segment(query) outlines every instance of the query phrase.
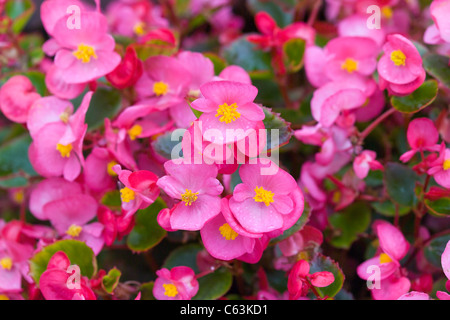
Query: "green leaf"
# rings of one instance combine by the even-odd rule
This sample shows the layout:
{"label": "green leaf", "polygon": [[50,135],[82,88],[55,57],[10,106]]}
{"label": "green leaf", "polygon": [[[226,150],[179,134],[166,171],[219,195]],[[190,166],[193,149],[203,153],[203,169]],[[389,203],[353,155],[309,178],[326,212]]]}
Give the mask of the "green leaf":
{"label": "green leaf", "polygon": [[447,244],[450,239],[450,234],[445,235],[434,239],[424,248],[424,253],[426,260],[432,264],[433,265],[440,269],[442,268],[441,261],[441,257],[445,249]]}
{"label": "green leaf", "polygon": [[400,97],[401,96],[395,96],[391,97],[391,103],[394,108],[398,111],[405,113],[415,113],[420,111],[432,103],[436,98],[438,91],[438,84],[436,80],[430,80],[424,82],[419,88],[409,95]]}
{"label": "green leaf", "polygon": [[89,108],[86,114],[86,122],[88,125],[88,130],[93,130],[101,127],[104,123],[104,118],[113,118],[119,111],[121,107],[121,94],[118,90],[102,88],[98,88],[93,95],[90,104]]}
{"label": "green leaf", "polygon": [[306,47],[306,43],[304,39],[297,38],[293,38],[284,43],[283,46],[284,63],[288,71],[293,73],[298,71],[302,68],[305,49]]}
{"label": "green leaf", "polygon": [[436,54],[426,54],[423,59],[423,65],[426,71],[435,78],[448,88],[450,88],[450,69],[448,66],[449,62],[449,58],[447,57]]}
{"label": "green leaf", "polygon": [[154,282],[152,280],[151,282],[143,283],[141,285],[139,289],[139,292],[141,292],[141,300],[155,300],[153,293]]}
{"label": "green leaf", "polygon": [[127,241],[128,247],[133,251],[138,252],[147,251],[155,246],[165,237],[167,232],[157,223],[157,216],[160,211],[167,207],[161,198],[157,198],[154,203],[145,209],[139,210],[136,215],[134,227],[128,236]]}
{"label": "green leaf", "polygon": [[293,11],[286,11],[282,9],[279,5],[272,1],[258,0],[248,0],[248,5],[253,14],[263,11],[267,12],[276,22],[279,27],[285,27],[293,22]]}
{"label": "green leaf", "polygon": [[304,210],[302,214],[295,224],[291,227],[283,232],[280,236],[273,238],[270,240],[270,244],[273,245],[282,241],[286,239],[295,233],[299,231],[306,225],[309,220],[311,212],[311,209],[309,205],[305,202],[305,206]]}
{"label": "green leaf", "polygon": [[[267,144],[265,150],[270,151],[278,148],[288,143],[293,134],[293,130],[291,128],[290,123],[285,121],[280,115],[274,112],[270,108],[262,107],[265,114],[265,118],[263,121],[267,134]],[[272,134],[278,132],[273,130],[278,130],[279,139],[272,141]]]}
{"label": "green leaf", "polygon": [[178,248],[172,251],[163,264],[163,268],[171,269],[177,266],[185,266],[189,267],[194,270],[195,273],[198,273],[199,271],[196,260],[197,254],[204,248],[200,244],[192,243],[193,244],[188,244]]}
{"label": "green leaf", "polygon": [[114,268],[109,271],[107,275],[105,275],[102,279],[102,286],[105,291],[109,293],[111,293],[114,291],[118,284],[121,276],[121,271],[115,268]]}
{"label": "green leaf", "polygon": [[234,41],[224,49],[223,55],[229,65],[239,65],[247,71],[259,71],[263,70],[270,71],[272,70],[271,65],[271,58],[269,52],[264,52],[260,50],[253,44],[248,41],[245,36],[243,36]]}
{"label": "green leaf", "polygon": [[440,217],[450,217],[450,198],[446,197],[445,198],[441,198],[437,200],[432,201],[427,199],[424,200],[425,205],[429,211],[429,213],[435,216]]}
{"label": "green leaf", "polygon": [[210,274],[204,276],[198,279],[199,285],[199,289],[197,293],[193,298],[193,300],[215,300],[225,295],[230,289],[232,285],[233,277],[231,273],[228,269],[223,268],[219,268],[219,269]]}
{"label": "green leaf", "polygon": [[[390,201],[387,201],[383,202],[372,202],[371,205],[374,209],[377,212],[385,216],[390,217],[395,217],[396,213],[396,209],[395,204]],[[411,209],[410,207],[402,206],[398,205],[398,215],[401,216],[408,215],[406,214],[410,213]]]}
{"label": "green leaf", "polygon": [[326,287],[321,288],[317,287],[316,288],[317,291],[322,298],[326,296],[329,298],[333,298],[341,289],[344,283],[345,277],[337,262],[333,261],[332,259],[321,254],[318,254],[310,263],[310,274],[317,272],[323,271],[327,271],[333,273],[335,279],[333,283]]}
{"label": "green leaf", "polygon": [[180,150],[178,154],[178,158],[183,156],[181,148],[181,142],[184,129],[176,129],[177,133],[180,132],[175,136],[180,137],[178,140],[172,140],[172,135],[173,131],[169,131],[163,134],[158,136],[155,141],[151,142],[155,152],[161,156],[169,160],[177,158],[172,158],[172,152],[177,145]]}
{"label": "green leaf", "polygon": [[105,194],[102,198],[101,203],[109,207],[118,208],[122,207],[121,206],[120,190],[119,192],[119,190],[113,190],[105,193]]}
{"label": "green leaf", "polygon": [[13,20],[12,29],[14,33],[19,34],[23,29],[29,20],[33,13],[35,9],[34,3],[30,0],[8,0],[5,5],[5,14]]}
{"label": "green leaf", "polygon": [[27,134],[14,139],[9,141],[5,144],[0,147],[0,176],[8,175],[22,171],[30,175],[35,176],[37,175],[30,163],[28,157],[28,149],[31,142],[31,137]]}
{"label": "green leaf", "polygon": [[329,221],[334,230],[330,243],[337,248],[349,249],[352,244],[358,237],[358,235],[366,231],[370,224],[371,220],[371,210],[367,203],[357,202],[348,207],[341,212],[334,214],[329,217]]}
{"label": "green leaf", "polygon": [[38,285],[40,277],[44,271],[46,271],[48,263],[53,255],[57,252],[62,251],[66,253],[70,261],[71,265],[78,265],[80,268],[81,274],[90,278],[96,273],[97,265],[94,253],[90,247],[89,247],[83,242],[76,240],[60,240],[43,248],[40,252],[36,253],[30,260],[30,274]]}
{"label": "green leaf", "polygon": [[410,168],[404,165],[396,163],[388,163],[385,168],[385,184],[387,188],[387,191],[392,200],[401,205],[412,207],[415,203],[417,199],[416,198],[414,190],[415,190],[415,184],[418,179],[417,174]]}

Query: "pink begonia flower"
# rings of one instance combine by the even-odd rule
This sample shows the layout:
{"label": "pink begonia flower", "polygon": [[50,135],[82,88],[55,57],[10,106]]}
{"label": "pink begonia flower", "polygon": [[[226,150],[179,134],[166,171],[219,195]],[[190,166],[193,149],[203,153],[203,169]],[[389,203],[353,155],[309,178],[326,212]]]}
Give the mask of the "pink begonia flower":
{"label": "pink begonia flower", "polygon": [[189,300],[197,294],[199,287],[199,285],[194,272],[191,268],[184,266],[178,266],[169,270],[165,268],[156,271],[157,278],[154,283],[153,292],[153,296],[158,300]]}
{"label": "pink begonia flower", "polygon": [[396,300],[403,295],[409,291],[411,286],[410,280],[406,277],[398,275],[398,269],[396,272],[387,278],[380,281],[380,289],[375,288],[371,290],[372,296],[374,300]]}
{"label": "pink begonia flower", "polygon": [[98,147],[94,147],[92,151],[88,156],[85,163],[83,172],[84,180],[89,189],[93,191],[102,193],[116,188],[115,178],[118,175],[111,169],[118,163],[113,155],[105,148]]}
{"label": "pink begonia flower", "polygon": [[[446,247],[444,251],[441,256],[441,263],[443,271],[448,280],[446,284],[446,288],[450,293],[450,241],[446,243]],[[450,300],[450,294],[442,291],[438,291],[436,294],[439,300]]]}
{"label": "pink begonia flower", "polygon": [[126,213],[126,217],[133,215],[137,210],[146,208],[154,202],[159,195],[159,189],[157,186],[158,177],[152,172],[145,170],[140,170],[133,172],[129,170],[122,170],[120,165],[113,166],[112,170],[117,173],[119,179],[123,186],[120,190],[122,204],[122,208]]}
{"label": "pink begonia flower", "polygon": [[397,299],[398,300],[431,300],[431,298],[427,293],[415,291],[411,291],[411,292],[404,294]]}
{"label": "pink begonia flower", "polygon": [[439,134],[432,120],[428,118],[416,118],[409,123],[407,131],[407,139],[410,146],[412,150],[408,151],[401,155],[400,160],[403,162],[408,162],[417,152],[430,151],[439,151],[440,147],[437,143],[439,139]]}
{"label": "pink begonia flower", "polygon": [[116,239],[121,240],[125,235],[129,234],[134,226],[134,217],[132,216],[126,217],[126,213],[124,211],[119,215],[113,212],[108,208],[104,206],[100,206],[97,212],[98,221],[104,226],[103,235],[105,242],[106,246],[111,246]]}
{"label": "pink begonia flower", "polygon": [[383,166],[380,162],[376,160],[376,152],[369,150],[364,150],[356,157],[353,163],[353,168],[355,173],[358,178],[363,179],[367,176],[370,170],[383,170]]}
{"label": "pink begonia flower", "polygon": [[[27,123],[28,124],[33,141],[29,148],[29,155],[30,161],[36,171],[41,175],[45,177],[53,177],[63,175],[66,180],[72,181],[78,177],[84,164],[84,157],[82,151],[83,140],[87,129],[87,124],[84,123],[86,114],[93,92],[88,92],[85,96],[78,110],[72,115],[72,105],[68,102],[58,101],[58,107],[53,110],[49,100],[41,103],[42,99],[51,99],[51,97],[41,99],[35,102],[30,111],[30,116]],[[46,115],[47,110],[52,110]]]}
{"label": "pink begonia flower", "polygon": [[343,19],[338,22],[338,32],[339,36],[344,37],[364,37],[369,38],[375,41],[377,45],[381,48],[384,43],[386,34],[384,28],[376,29],[371,29],[367,28],[367,22],[368,16],[365,14],[354,14]]}
{"label": "pink begonia flower", "polygon": [[181,200],[171,213],[170,218],[170,228],[176,230],[189,230],[193,231],[201,229],[207,221],[211,219],[220,213],[220,195],[223,191],[223,187],[217,179],[218,170],[215,165],[199,164],[193,164],[185,163],[182,158],[181,161],[175,160],[167,161],[164,165],[167,175],[162,177],[158,180],[157,185],[170,197],[174,199]]}
{"label": "pink begonia flower", "polygon": [[212,13],[208,20],[208,21],[212,26],[213,30],[212,31],[213,35],[218,35],[218,40],[221,45],[226,45],[230,43],[234,40],[241,36],[244,25],[244,21],[243,17],[234,14],[232,5],[223,7]]}
{"label": "pink begonia flower", "polygon": [[94,252],[95,256],[99,253],[103,247],[104,243],[104,239],[102,236],[103,226],[100,222],[95,222],[88,224],[92,219],[96,217],[98,205],[96,200],[92,196],[84,194],[70,194],[58,200],[54,200],[44,205],[43,210],[47,217],[63,239],[73,239],[85,242]]}
{"label": "pink begonia flower", "polygon": [[[105,118],[105,131],[106,147],[110,153],[114,156],[118,163],[123,164],[124,166],[133,170],[137,170],[138,167],[135,160],[133,156],[133,151],[138,148],[136,139],[132,140],[126,130],[118,129],[113,127],[109,118]],[[142,133],[137,131],[136,133]],[[133,133],[133,137],[135,136]]]}
{"label": "pink begonia flower", "polygon": [[387,42],[383,47],[384,53],[378,63],[379,83],[382,90],[387,88],[390,94],[402,96],[403,95],[407,95],[411,93],[421,86],[425,79],[426,75],[425,71],[422,65],[422,59],[418,51],[412,42],[400,34],[387,35]]}
{"label": "pink begonia flower", "polygon": [[169,24],[167,20],[163,17],[161,7],[144,0],[135,0],[131,1],[121,0],[110,3],[106,13],[112,33],[122,35],[128,37],[139,36],[143,36],[150,30],[156,27],[168,27]]}
{"label": "pink begonia flower", "polygon": [[12,77],[1,86],[0,91],[0,110],[4,113],[5,117],[14,122],[21,123],[26,123],[28,118],[29,111],[33,103],[40,98],[40,96],[31,82],[27,77],[21,75],[17,75]]}
{"label": "pink begonia flower", "polygon": [[73,283],[74,288],[69,288],[68,283],[71,273],[67,271],[71,264],[70,260],[63,251],[57,251],[52,257],[49,262],[46,270],[42,274],[39,281],[39,287],[45,300],[96,300],[96,295],[88,285],[84,276],[80,278],[79,288],[76,288],[77,284]]}
{"label": "pink begonia flower", "polygon": [[321,245],[323,241],[323,235],[321,231],[311,226],[307,225],[302,228],[302,229],[286,239],[278,243],[278,245],[283,255],[287,257],[293,256],[304,250],[310,246],[317,247]]}
{"label": "pink begonia flower", "polygon": [[372,95],[368,97],[368,100],[359,108],[353,110],[355,117],[355,121],[360,122],[364,122],[369,121],[373,119],[379,115],[383,110],[385,106],[385,97],[383,91],[378,88],[376,88]]}
{"label": "pink begonia flower", "polygon": [[236,219],[246,231],[253,233],[265,233],[273,231],[277,232],[285,230],[294,224],[302,214],[304,206],[304,202],[303,195],[292,176],[285,171],[281,169],[273,162],[269,160],[264,163],[259,158],[258,163],[252,164],[244,164],[240,167],[239,172],[242,182],[235,187],[232,198],[230,198],[229,203],[231,211]]}
{"label": "pink begonia flower", "polygon": [[86,87],[86,83],[68,83],[64,80],[65,76],[65,71],[62,69],[60,69],[53,64],[52,64],[46,73],[45,79],[45,83],[48,89],[51,93],[59,98],[64,99],[73,99],[77,97],[84,91]]}
{"label": "pink begonia flower", "polygon": [[[64,72],[62,79],[67,83],[85,83],[99,78],[111,72],[119,65],[121,58],[119,54],[114,52],[115,42],[112,36],[107,33],[107,20],[100,12],[95,12],[81,11],[79,16],[80,22],[80,28],[74,28],[70,29],[67,22],[69,15],[65,15],[55,23],[53,30],[46,30],[53,37],[43,45],[43,49],[46,54],[51,56],[55,55],[55,66]],[[42,12],[41,16],[50,15],[53,9]]]}
{"label": "pink begonia flower", "polygon": [[143,74],[143,65],[142,61],[138,57],[135,48],[131,46],[128,46],[121,62],[113,71],[106,75],[106,79],[116,88],[120,89],[124,89],[133,86]]}
{"label": "pink begonia flower", "polygon": [[308,262],[304,260],[299,260],[290,271],[288,279],[289,300],[297,300],[299,297],[306,296],[310,287],[312,286],[317,287],[326,287],[333,283],[335,279],[333,273],[326,271],[316,272],[310,275],[310,266]]}
{"label": "pink begonia flower", "polygon": [[222,6],[230,4],[230,0],[193,0],[189,2],[189,7],[192,13],[195,15],[208,10],[212,10]]}
{"label": "pink begonia flower", "polygon": [[[52,36],[54,34],[57,22],[62,18],[66,18],[66,23],[69,19],[68,10],[71,6],[76,6],[76,9],[81,11],[88,11],[82,1],[76,0],[46,0],[41,4],[40,11],[40,16],[44,27],[48,34]],[[77,21],[69,21],[74,23]],[[71,8],[75,10],[75,7]],[[72,12],[76,12],[71,10],[70,10]]]}
{"label": "pink begonia flower", "polygon": [[[258,92],[257,88],[253,86],[238,82],[230,81],[212,81],[201,86],[200,90],[203,97],[192,102],[192,107],[197,110],[203,112],[199,119],[202,123],[202,129],[204,133],[210,130],[216,132],[214,142],[220,144],[227,144],[237,142],[249,135],[247,131],[255,128],[258,121],[262,121],[265,117],[262,108],[253,102]],[[212,142],[212,138],[204,134],[204,139]]]}
{"label": "pink begonia flower", "polygon": [[311,102],[311,111],[314,118],[325,127],[330,127],[338,118],[342,111],[355,109],[364,105],[368,97],[372,95],[376,88],[376,86],[373,80],[366,80],[359,78],[351,78],[339,81],[330,82],[317,89],[314,93]]}
{"label": "pink begonia flower", "polygon": [[429,164],[430,168],[427,172],[430,175],[432,175],[436,182],[440,185],[446,188],[450,188],[450,149],[444,147],[446,143],[442,142],[440,151],[439,156],[436,160],[433,161]]}
{"label": "pink begonia flower", "polygon": [[450,13],[450,0],[434,0],[430,6],[430,11],[434,24],[429,27],[426,31],[424,35],[424,42],[430,44],[439,44],[445,42],[450,42],[450,25],[448,17]]}
{"label": "pink begonia flower", "polygon": [[139,104],[144,105],[154,106],[161,110],[166,109],[182,102],[187,94],[191,78],[189,70],[184,67],[183,63],[174,57],[162,56],[152,56],[144,62],[144,72],[142,76],[138,81],[135,86],[136,91],[139,99]]}
{"label": "pink begonia flower", "polygon": [[216,80],[227,80],[232,81],[239,82],[251,85],[252,84],[251,79],[248,73],[242,67],[235,65],[231,65],[226,67],[225,67],[215,79]]}

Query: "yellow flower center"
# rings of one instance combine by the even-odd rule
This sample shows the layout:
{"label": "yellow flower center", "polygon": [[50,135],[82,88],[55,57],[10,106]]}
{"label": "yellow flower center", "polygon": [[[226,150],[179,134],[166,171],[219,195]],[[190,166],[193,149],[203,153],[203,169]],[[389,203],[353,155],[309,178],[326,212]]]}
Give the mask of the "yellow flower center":
{"label": "yellow flower center", "polygon": [[400,50],[396,50],[392,52],[390,57],[392,61],[393,61],[396,66],[405,66],[406,57],[404,53]]}
{"label": "yellow flower center", "polygon": [[387,254],[383,253],[381,255],[380,253],[379,260],[380,264],[382,264],[392,262],[392,260]]}
{"label": "yellow flower center", "polygon": [[189,189],[185,189],[186,192],[181,195],[182,200],[185,204],[185,206],[189,206],[198,199],[198,196],[199,192],[191,192],[193,191]]}
{"label": "yellow flower center", "polygon": [[21,190],[17,190],[13,195],[13,198],[16,203],[21,204],[23,202],[24,198],[24,191],[23,189],[19,189]]}
{"label": "yellow flower center", "polygon": [[60,119],[62,122],[67,124],[69,120],[70,114],[71,116],[70,111],[70,110],[68,107],[62,114],[61,112]]}
{"label": "yellow flower center", "polygon": [[169,88],[168,84],[164,83],[166,82],[158,81],[160,82],[155,82],[153,86],[153,92],[158,96],[164,95],[168,93]]}
{"label": "yellow flower center", "polygon": [[450,159],[446,159],[443,164],[443,169],[446,170],[450,169]]}
{"label": "yellow flower center", "polygon": [[238,235],[238,233],[233,230],[227,222],[220,227],[219,226],[219,230],[222,236],[227,240],[235,240],[235,239]]}
{"label": "yellow flower center", "polygon": [[332,200],[332,202],[336,204],[339,203],[342,197],[342,193],[338,190],[336,190],[333,195]]}
{"label": "yellow flower center", "polygon": [[127,203],[135,199],[135,192],[127,187],[125,187],[120,190],[121,198],[122,201]]}
{"label": "yellow flower center", "polygon": [[164,295],[168,296],[169,297],[175,297],[178,293],[176,286],[173,284],[163,284],[163,286],[165,290]]}
{"label": "yellow flower center", "polygon": [[9,297],[3,294],[0,294],[0,300],[10,300]]}
{"label": "yellow flower center", "polygon": [[92,57],[96,59],[97,59],[96,52],[95,54],[95,49],[91,46],[90,46],[82,43],[78,45],[78,48],[73,54],[77,59],[82,61],[82,63],[89,63]]}
{"label": "yellow flower center", "polygon": [[341,69],[345,70],[349,73],[353,73],[353,72],[358,70],[358,61],[355,60],[351,58],[347,58],[341,66]]}
{"label": "yellow flower center", "polygon": [[386,18],[389,19],[391,19],[393,15],[393,11],[391,7],[389,6],[384,6],[381,10],[382,15]]}
{"label": "yellow flower center", "polygon": [[60,153],[63,158],[65,157],[69,158],[72,149],[72,145],[70,144],[67,145],[57,144],[57,146],[56,148]]}
{"label": "yellow flower center", "polygon": [[107,173],[111,176],[117,176],[117,173],[112,169],[115,165],[119,164],[117,162],[113,160],[114,161],[109,162],[107,165]]}
{"label": "yellow flower center", "polygon": [[236,103],[229,105],[226,102],[218,107],[216,116],[214,117],[219,117],[220,115],[219,121],[228,124],[235,121],[241,116],[239,112],[235,110],[239,107]]}
{"label": "yellow flower center", "polygon": [[273,198],[274,194],[273,192],[266,190],[262,187],[257,187],[254,189],[255,193],[256,193],[254,198],[255,202],[264,202],[267,207],[268,205],[269,207],[270,203],[274,202]]}
{"label": "yellow flower center", "polygon": [[141,125],[135,124],[132,128],[128,130],[128,135],[129,135],[131,140],[134,140],[142,133],[143,129]]}
{"label": "yellow flower center", "polygon": [[145,34],[145,32],[146,24],[143,22],[138,22],[134,27],[133,29],[135,34],[139,36],[141,36]]}
{"label": "yellow flower center", "polygon": [[82,227],[77,225],[72,224],[68,229],[67,228],[66,234],[71,236],[72,237],[78,237],[82,230]]}
{"label": "yellow flower center", "polygon": [[3,269],[7,270],[11,270],[13,263],[12,259],[8,257],[6,257],[1,259],[0,260],[0,265]]}

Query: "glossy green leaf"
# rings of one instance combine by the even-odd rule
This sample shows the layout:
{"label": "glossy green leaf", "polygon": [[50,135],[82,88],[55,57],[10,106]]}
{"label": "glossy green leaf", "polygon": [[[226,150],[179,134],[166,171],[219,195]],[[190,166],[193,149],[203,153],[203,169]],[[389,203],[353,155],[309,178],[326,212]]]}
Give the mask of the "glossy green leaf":
{"label": "glossy green leaf", "polygon": [[445,249],[447,244],[450,240],[450,234],[448,234],[443,236],[435,238],[428,243],[423,250],[426,260],[436,267],[440,269],[442,268],[441,261],[441,257]]}
{"label": "glossy green leaf", "polygon": [[135,225],[134,227],[128,236],[127,241],[128,246],[132,251],[139,252],[146,251],[156,246],[166,235],[166,231],[157,223],[157,216],[160,211],[167,207],[161,198],[157,198],[154,203],[145,209],[138,210],[135,219]]}
{"label": "glossy green leaf", "polygon": [[248,0],[248,5],[253,14],[256,14],[257,12],[264,11],[268,13],[276,22],[279,27],[285,27],[293,22],[293,11],[283,10],[278,4],[273,1],[259,0]]}
{"label": "glossy green leaf", "polygon": [[445,198],[441,198],[437,200],[432,201],[427,199],[424,200],[425,205],[429,211],[429,213],[435,216],[440,217],[450,217],[450,198],[446,197]]}
{"label": "glossy green leaf", "polygon": [[[396,208],[395,204],[390,201],[386,201],[382,202],[373,202],[369,204],[375,209],[375,211],[385,216],[390,217],[395,217],[396,213]],[[407,214],[412,211],[410,207],[402,206],[398,205],[398,215],[401,216],[407,215]]]}
{"label": "glossy green leaf", "polygon": [[275,244],[286,239],[290,236],[299,231],[306,225],[309,220],[311,212],[311,209],[309,205],[305,202],[305,206],[304,210],[302,214],[295,224],[293,226],[286,230],[279,236],[271,239],[270,242],[271,245]]}
{"label": "glossy green leaf", "polygon": [[449,62],[449,58],[447,57],[436,54],[426,54],[423,59],[423,65],[426,71],[435,78],[448,88],[450,88],[450,69],[448,66]]}
{"label": "glossy green leaf", "polygon": [[150,282],[144,283],[140,285],[139,291],[141,294],[141,299],[139,300],[155,300],[153,293],[154,282],[152,281]]}
{"label": "glossy green leaf", "polygon": [[[293,131],[290,123],[285,121],[280,115],[274,112],[270,108],[262,107],[265,114],[265,118],[263,121],[267,134],[267,144],[265,150],[273,150],[279,148],[284,145],[288,143],[293,134]],[[278,134],[278,139],[276,139],[276,134]],[[275,139],[272,141],[273,136]]]}
{"label": "glossy green leaf", "polygon": [[219,269],[210,274],[204,276],[198,279],[199,285],[199,290],[192,300],[215,300],[225,295],[230,289],[232,285],[233,279],[231,272],[227,269],[223,268],[219,268]]}
{"label": "glossy green leaf", "polygon": [[189,244],[179,247],[172,251],[163,264],[163,268],[171,269],[177,266],[185,266],[189,267],[194,270],[195,273],[198,273],[199,271],[196,260],[198,253],[204,248],[199,244],[193,243]]}
{"label": "glossy green leaf", "polygon": [[109,271],[107,275],[105,275],[102,279],[102,287],[106,292],[111,293],[114,291],[118,284],[121,276],[121,271],[115,268],[114,268]]}
{"label": "glossy green leaf", "polygon": [[[184,131],[184,129],[176,129],[176,134],[172,136],[173,130],[160,135],[152,142],[152,146],[157,154],[169,160],[178,158],[175,156],[182,157],[183,155],[181,148],[181,144],[182,138]],[[174,148],[178,148],[179,152],[172,157],[172,152],[176,149]],[[179,137],[177,141],[176,137]]]}
{"label": "glossy green leaf", "polygon": [[36,176],[37,174],[34,170],[29,161],[28,156],[28,149],[31,142],[31,139],[28,134],[26,134],[19,137],[13,139],[9,141],[0,147],[0,176],[4,176],[9,175],[23,171],[29,175]]}
{"label": "glossy green leaf", "polygon": [[311,268],[310,269],[311,274],[316,272],[325,271],[331,272],[334,276],[334,282],[329,285],[329,286],[321,288],[316,287],[317,291],[322,298],[327,297],[332,298],[342,289],[345,277],[338,263],[333,260],[332,259],[321,254],[318,254],[310,263]]}
{"label": "glossy green leaf", "polygon": [[296,72],[300,70],[303,65],[304,55],[305,50],[306,46],[306,42],[304,39],[294,38],[287,41],[283,44],[283,55],[285,64],[289,72]]}
{"label": "glossy green leaf", "polygon": [[31,17],[35,9],[34,4],[32,0],[9,0],[5,3],[5,7],[4,9],[7,16],[13,20],[12,29],[14,33],[19,34],[23,29]]}
{"label": "glossy green leaf", "polygon": [[247,71],[259,71],[263,70],[270,71],[272,70],[271,65],[271,61],[270,54],[266,52],[260,50],[253,44],[248,41],[244,35],[243,37],[239,38],[226,47],[224,51],[223,55],[229,65],[239,65]]}
{"label": "glossy green leaf", "polygon": [[105,118],[113,118],[119,111],[121,107],[122,100],[120,91],[112,89],[98,88],[93,95],[90,104],[89,108],[86,114],[86,122],[88,125],[88,130],[93,130],[101,127],[104,123]]}
{"label": "glossy green leaf", "polygon": [[91,248],[87,246],[84,242],[76,240],[60,240],[45,247],[31,258],[30,263],[30,274],[38,285],[40,277],[47,268],[48,263],[53,255],[57,252],[62,251],[66,253],[70,261],[71,265],[78,265],[80,268],[81,274],[90,278],[95,274],[97,267],[96,259],[94,253]]}
{"label": "glossy green leaf", "polygon": [[415,193],[415,184],[418,178],[416,173],[410,168],[404,165],[397,163],[388,163],[385,167],[385,184],[387,188],[387,191],[392,200],[401,205],[412,207],[415,203],[417,199]]}
{"label": "glossy green leaf", "polygon": [[401,96],[393,96],[391,99],[391,103],[394,108],[398,111],[405,113],[415,113],[420,111],[432,103],[436,98],[438,91],[438,84],[436,80],[430,80],[424,82],[419,88],[409,95],[400,97]]}

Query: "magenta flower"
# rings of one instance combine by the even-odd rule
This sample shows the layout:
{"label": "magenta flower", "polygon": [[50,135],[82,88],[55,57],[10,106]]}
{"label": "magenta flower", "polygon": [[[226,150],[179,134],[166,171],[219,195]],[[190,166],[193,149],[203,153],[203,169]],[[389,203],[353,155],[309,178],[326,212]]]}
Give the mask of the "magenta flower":
{"label": "magenta flower", "polygon": [[[247,130],[255,128],[258,121],[262,121],[265,117],[262,108],[253,102],[258,92],[257,88],[251,85],[238,82],[228,81],[212,81],[201,86],[200,90],[204,98],[200,98],[192,102],[192,107],[204,113],[199,118],[202,124],[202,131],[215,130],[219,133],[215,138],[214,142],[220,144],[227,144],[242,140],[248,135]],[[211,141],[211,137],[204,135],[205,140]]]}
{"label": "magenta flower", "polygon": [[156,184],[171,198],[181,201],[170,214],[170,228],[174,230],[200,230],[207,221],[219,214],[220,210],[220,195],[223,191],[223,187],[216,178],[218,171],[216,165],[198,164],[189,164],[182,162],[177,162],[174,160],[170,160],[163,165],[168,175],[161,177]]}
{"label": "magenta flower", "polygon": [[178,266],[169,270],[165,268],[161,269],[156,272],[157,278],[154,283],[153,292],[154,297],[158,300],[189,300],[197,294],[199,287],[199,285],[194,272],[191,268],[183,266]]}
{"label": "magenta flower", "polygon": [[114,189],[116,185],[115,182],[115,178],[118,174],[111,169],[118,163],[112,154],[105,148],[95,147],[87,158],[85,163],[83,175],[84,176],[84,180],[89,189],[95,192],[103,192]]}
{"label": "magenta flower", "polygon": [[[441,257],[441,263],[443,271],[448,280],[446,284],[446,288],[450,293],[450,241],[446,243],[446,247]],[[438,299],[443,300],[450,300],[450,294],[447,293],[442,291],[438,291],[436,294]]]}
{"label": "magenta flower", "polygon": [[383,165],[379,162],[376,159],[376,153],[373,151],[367,150],[363,150],[355,159],[353,163],[353,168],[357,177],[361,179],[364,179],[368,174],[370,170],[383,170]]}
{"label": "magenta flower", "polygon": [[117,173],[119,179],[123,186],[120,190],[122,204],[122,208],[126,213],[126,217],[133,215],[137,210],[146,208],[155,201],[155,200],[159,195],[159,189],[156,185],[158,178],[154,173],[146,170],[140,170],[133,172],[129,170],[122,170],[120,165],[116,165],[111,169]]}
{"label": "magenta flower", "polygon": [[439,138],[439,134],[432,120],[425,118],[416,118],[410,122],[407,131],[407,139],[410,146],[412,150],[408,151],[401,155],[400,160],[403,162],[408,162],[417,152],[430,151],[439,151],[440,147],[437,143]]}
{"label": "magenta flower", "polygon": [[[236,219],[242,226],[246,230],[251,233],[264,233],[274,231],[281,231],[286,229],[296,222],[303,212],[304,200],[301,192],[292,176],[285,171],[281,169],[273,162],[268,160],[266,165],[261,160],[255,164],[245,164],[240,167],[239,172],[242,182],[235,187],[232,198],[230,198],[229,203],[230,209]],[[264,170],[272,170],[264,175]]]}
{"label": "magenta flower", "polygon": [[411,291],[411,292],[405,294],[399,297],[397,300],[431,300],[430,296],[427,293],[415,291]]}
{"label": "magenta flower", "polygon": [[53,255],[49,262],[46,270],[42,274],[39,281],[39,287],[43,295],[46,300],[96,300],[96,295],[88,285],[86,279],[82,276],[80,280],[79,287],[69,288],[67,284],[71,275],[67,270],[71,264],[69,259],[63,251],[59,251]]}
{"label": "magenta flower", "polygon": [[448,16],[450,13],[450,1],[446,0],[434,0],[430,6],[430,10],[431,16],[434,22],[426,31],[424,35],[424,42],[431,44],[438,44],[446,42],[450,42],[450,26]]}
{"label": "magenta flower", "polygon": [[446,188],[450,188],[450,149],[445,148],[445,142],[442,142],[440,150],[439,157],[433,161],[429,162],[430,169],[426,172],[430,175],[432,175],[436,182],[440,185]]}
{"label": "magenta flower", "polygon": [[411,41],[399,34],[387,35],[387,41],[383,48],[384,54],[380,59],[378,63],[379,82],[381,89],[388,89],[389,93],[396,95],[408,95],[417,89],[424,81],[426,76],[424,68],[422,66],[422,59],[418,51]]}

